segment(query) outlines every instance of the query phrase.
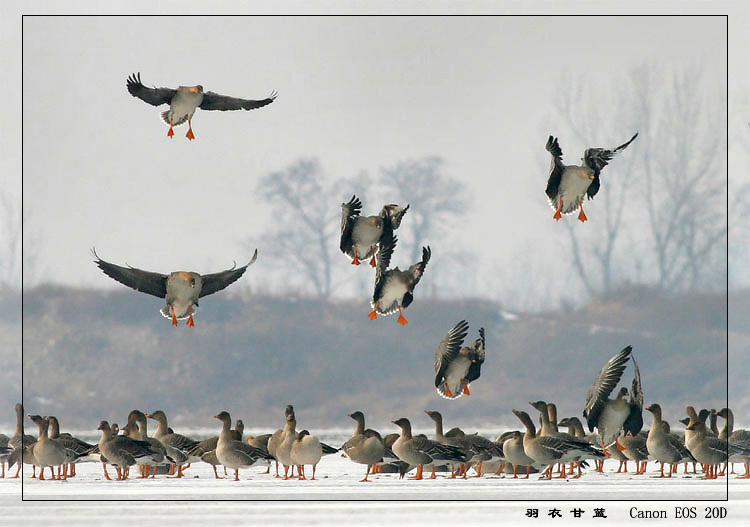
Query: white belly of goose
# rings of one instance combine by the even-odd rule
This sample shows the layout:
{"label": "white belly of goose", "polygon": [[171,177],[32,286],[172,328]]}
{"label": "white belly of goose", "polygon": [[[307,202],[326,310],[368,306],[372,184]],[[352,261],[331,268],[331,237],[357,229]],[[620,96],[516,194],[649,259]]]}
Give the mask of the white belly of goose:
{"label": "white belly of goose", "polygon": [[463,390],[463,386],[461,382],[466,376],[471,365],[471,361],[465,357],[458,355],[448,366],[445,372],[445,381],[447,386],[454,395],[461,395]]}
{"label": "white belly of goose", "polygon": [[559,200],[562,200],[561,214],[566,214],[571,213],[578,209],[581,201],[585,198],[588,189],[592,181],[590,176],[594,172],[586,167],[566,167],[560,182],[556,203],[551,203],[552,207],[556,210]]}
{"label": "white belly of goose", "polygon": [[380,300],[379,309],[383,314],[389,314],[395,312],[402,303],[404,295],[408,292],[406,285],[401,281],[396,279],[395,275],[391,275],[386,278],[386,282],[382,290],[382,296]]}

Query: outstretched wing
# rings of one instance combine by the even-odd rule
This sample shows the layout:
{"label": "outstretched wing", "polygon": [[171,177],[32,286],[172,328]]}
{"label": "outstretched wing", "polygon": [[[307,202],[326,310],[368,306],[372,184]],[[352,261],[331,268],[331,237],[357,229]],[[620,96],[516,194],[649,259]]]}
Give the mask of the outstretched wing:
{"label": "outstretched wing", "polygon": [[377,254],[376,277],[372,303],[374,304],[380,298],[382,289],[385,281],[384,278],[385,278],[392,255],[398,240],[397,236],[393,236],[383,244]]}
{"label": "outstretched wing", "polygon": [[546,146],[546,150],[552,155],[552,161],[547,186],[545,192],[549,199],[554,201],[557,196],[562,174],[565,170],[565,166],[562,161],[562,152],[557,139],[552,136],[549,136]]}
{"label": "outstretched wing", "polygon": [[429,261],[431,256],[431,250],[429,246],[423,248],[423,253],[422,260],[411,266],[408,271],[410,273],[411,277],[408,284],[408,290],[404,295],[402,303],[402,307],[406,308],[413,302],[413,291],[420,280]]}
{"label": "outstretched wing", "polygon": [[273,102],[277,96],[277,92],[272,92],[270,96],[261,100],[253,100],[237,98],[221,95],[210,91],[204,94],[203,99],[199,107],[204,110],[218,110],[222,111],[235,110],[251,110],[263,107]]}
{"label": "outstretched wing", "polygon": [[202,285],[199,297],[203,297],[211,294],[223,289],[240,278],[244,273],[246,269],[256,261],[257,257],[257,249],[256,249],[249,263],[242,267],[238,268],[232,268],[225,271],[210,274],[202,275]]}
{"label": "outstretched wing", "polygon": [[599,415],[612,390],[616,387],[621,377],[632,350],[632,346],[627,346],[610,359],[602,369],[587,393],[585,407],[582,415],[587,418],[587,425],[592,433],[598,420]]}
{"label": "outstretched wing", "polygon": [[341,230],[340,249],[343,253],[353,257],[353,241],[351,236],[355,220],[360,214],[362,206],[361,202],[354,194],[348,203],[342,203],[341,207],[342,209]]}
{"label": "outstretched wing", "polygon": [[129,266],[125,267],[110,263],[99,258],[94,249],[92,247],[92,254],[96,259],[94,260],[98,267],[108,276],[121,283],[138,291],[146,293],[161,298],[166,298],[166,289],[167,275],[159,273],[145,271]]}
{"label": "outstretched wing", "polygon": [[474,342],[474,352],[476,355],[476,361],[471,363],[467,374],[465,378],[469,383],[479,378],[480,376],[481,367],[485,359],[485,331],[483,327],[479,329],[480,338]]}
{"label": "outstretched wing", "polygon": [[464,320],[462,320],[453,327],[441,341],[437,347],[435,353],[434,369],[436,374],[435,381],[435,386],[438,387],[444,379],[445,371],[450,363],[456,358],[461,348],[461,346],[468,332],[469,324]]}
{"label": "outstretched wing", "polygon": [[401,207],[395,204],[388,204],[383,207],[379,215],[383,220],[383,231],[378,243],[381,246],[388,243],[390,239],[394,236],[393,232],[398,228],[404,215],[409,210],[409,204],[405,207]]}
{"label": "outstretched wing", "polygon": [[637,132],[630,140],[612,150],[601,148],[591,148],[586,150],[584,154],[584,165],[594,170],[594,178],[589,187],[587,193],[589,199],[593,198],[598,191],[600,186],[599,176],[601,171],[614,156],[626,148],[638,135]]}
{"label": "outstretched wing", "polygon": [[130,94],[154,106],[158,106],[164,104],[169,104],[177,91],[178,90],[164,87],[160,88],[149,88],[142,84],[139,72],[128,77],[126,84],[127,89]]}
{"label": "outstretched wing", "polygon": [[634,377],[630,397],[630,412],[623,425],[624,430],[631,433],[634,436],[639,433],[643,426],[643,419],[642,415],[644,402],[641,381],[640,373],[634,356],[632,356],[632,361],[634,369]]}

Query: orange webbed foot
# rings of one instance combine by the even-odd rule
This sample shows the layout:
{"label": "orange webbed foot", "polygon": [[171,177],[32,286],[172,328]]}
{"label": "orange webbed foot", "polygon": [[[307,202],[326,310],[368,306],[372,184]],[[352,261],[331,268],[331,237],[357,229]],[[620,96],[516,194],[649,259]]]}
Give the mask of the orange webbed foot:
{"label": "orange webbed foot", "polygon": [[374,254],[373,255],[369,263],[372,268],[376,267],[376,262]]}
{"label": "orange webbed foot", "polygon": [[191,128],[190,127],[187,133],[186,132],[186,137],[190,140],[196,139]]}
{"label": "orange webbed foot", "polygon": [[445,394],[448,397],[453,397],[453,395],[446,383]]}
{"label": "orange webbed foot", "polygon": [[398,323],[402,325],[406,325],[408,322],[403,315],[404,314],[399,313]]}
{"label": "orange webbed foot", "polygon": [[174,134],[173,128],[171,125],[170,127],[167,134],[168,137],[173,138]]}
{"label": "orange webbed foot", "polygon": [[463,394],[469,396],[470,394],[468,387],[468,382],[467,384],[465,380],[462,380],[463,388]]}
{"label": "orange webbed foot", "polygon": [[375,309],[374,309],[368,314],[368,318],[372,319],[370,320],[374,320],[377,318],[377,314]]}
{"label": "orange webbed foot", "polygon": [[191,313],[187,321],[187,326],[194,327],[195,325],[192,313]]}
{"label": "orange webbed foot", "polygon": [[355,256],[351,263],[353,264],[351,265],[360,265],[361,263],[361,261]]}
{"label": "orange webbed foot", "polygon": [[561,199],[558,203],[558,206],[553,217],[556,221],[559,221],[560,220],[562,216],[561,213],[562,201]]}
{"label": "orange webbed foot", "polygon": [[580,212],[578,216],[578,219],[582,222],[583,222],[587,221],[587,217],[584,212],[582,207],[581,206]]}

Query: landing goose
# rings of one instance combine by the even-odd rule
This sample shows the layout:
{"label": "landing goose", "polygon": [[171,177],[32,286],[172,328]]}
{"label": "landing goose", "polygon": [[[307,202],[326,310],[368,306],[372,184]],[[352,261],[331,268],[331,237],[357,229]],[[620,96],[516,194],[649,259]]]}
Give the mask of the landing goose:
{"label": "landing goose", "polygon": [[395,204],[384,205],[379,214],[374,216],[360,216],[362,203],[355,195],[348,202],[341,205],[342,210],[340,250],[350,258],[353,265],[360,265],[360,258],[364,260],[371,256],[370,265],[376,267],[375,254],[381,245],[390,241],[393,236],[393,231],[399,227],[404,214],[408,211],[409,205],[402,207]]}
{"label": "landing goose", "polygon": [[408,324],[401,310],[409,306],[413,300],[413,291],[420,280],[431,257],[430,246],[422,247],[422,260],[410,266],[408,270],[402,271],[397,267],[393,269],[388,269],[393,251],[398,239],[394,236],[390,241],[382,245],[377,255],[377,262],[375,286],[371,303],[373,310],[369,313],[368,317],[373,320],[377,319],[377,314],[386,315],[399,311],[398,323],[402,325]]}
{"label": "landing goose", "polygon": [[302,430],[297,435],[290,449],[290,457],[293,463],[298,469],[298,480],[306,480],[304,468],[304,465],[312,465],[312,475],[311,480],[315,480],[315,475],[316,467],[320,460],[323,454],[321,443],[316,436],[310,435],[308,430]]}
{"label": "landing goose", "polygon": [[479,328],[479,338],[470,346],[462,346],[464,340],[467,335],[469,324],[463,319],[455,325],[442,340],[436,349],[434,366],[435,372],[435,385],[438,393],[442,398],[453,399],[458,398],[463,394],[470,395],[468,385],[473,381],[479,378],[481,367],[485,359],[485,333],[484,328]]}
{"label": "landing goose", "polygon": [[554,220],[560,220],[562,214],[568,214],[580,209],[578,218],[582,223],[588,219],[583,211],[583,201],[586,196],[591,199],[595,196],[600,187],[600,172],[614,156],[626,148],[637,136],[638,136],[637,132],[629,141],[611,150],[602,148],[589,148],[584,151],[583,166],[565,165],[562,160],[562,151],[556,138],[549,136],[545,149],[551,154],[552,158],[550,172],[545,192],[555,213]]}
{"label": "landing goose", "polygon": [[424,465],[437,464],[444,464],[466,461],[465,454],[458,448],[433,441],[426,438],[412,436],[411,425],[407,418],[400,418],[392,422],[401,428],[401,433],[392,446],[393,451],[399,459],[408,464],[417,467],[417,472],[415,476],[410,478],[419,480],[423,479],[423,471]]}
{"label": "landing goose", "polygon": [[615,399],[608,399],[609,395],[619,382],[628,361],[631,357],[632,347],[627,346],[608,361],[597,376],[587,394],[583,415],[587,420],[589,431],[593,432],[596,427],[601,437],[602,445],[607,455],[606,446],[611,444],[622,428],[634,435],[640,431],[643,423],[642,418],[643,394],[641,387],[640,373],[633,357],[634,375],[630,402],[624,398],[629,394],[627,388],[622,387]]}
{"label": "landing goose", "polygon": [[169,125],[168,136],[173,137],[173,126],[178,126],[188,121],[189,127],[186,137],[192,141],[195,137],[192,130],[191,121],[196,109],[225,111],[232,110],[251,110],[263,107],[273,102],[277,95],[275,91],[267,98],[259,100],[253,100],[230,97],[211,92],[204,92],[203,86],[199,85],[191,86],[180,86],[176,89],[163,87],[159,88],[149,88],[141,83],[140,72],[133,74],[127,78],[126,87],[130,94],[153,106],[160,106],[164,104],[169,104],[169,110],[162,112],[161,117],[164,122]]}
{"label": "landing goose", "polygon": [[365,464],[367,467],[365,477],[359,482],[367,482],[372,481],[367,479],[370,472],[374,465],[382,461],[385,450],[382,438],[376,431],[365,428],[365,419],[364,414],[359,410],[347,415],[356,421],[356,427],[352,437],[343,444],[341,448],[348,458],[357,464]]}
{"label": "landing goose", "polygon": [[166,300],[166,305],[159,310],[164,317],[171,319],[173,325],[178,325],[178,321],[187,317],[187,326],[195,326],[193,318],[194,308],[199,306],[199,298],[212,294],[225,288],[240,278],[249,266],[257,260],[257,248],[248,264],[239,268],[234,267],[221,272],[202,275],[194,272],[177,271],[167,274],[145,271],[129,266],[125,267],[110,263],[99,258],[94,249],[92,249],[95,263],[106,275],[123,284],[134,289]]}
{"label": "landing goose", "polygon": [[231,417],[228,412],[222,411],[214,417],[222,421],[222,429],[219,435],[215,451],[218,461],[223,465],[235,470],[235,481],[239,481],[238,473],[240,468],[248,468],[254,466],[267,465],[272,458],[268,453],[256,448],[245,442],[231,439]]}

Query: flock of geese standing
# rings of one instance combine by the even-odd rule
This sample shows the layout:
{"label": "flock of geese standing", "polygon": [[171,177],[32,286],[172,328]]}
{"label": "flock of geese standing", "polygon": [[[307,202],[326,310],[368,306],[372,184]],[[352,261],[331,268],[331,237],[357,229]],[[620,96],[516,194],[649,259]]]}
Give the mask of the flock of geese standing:
{"label": "flock of geese standing", "polygon": [[[606,363],[587,394],[583,414],[591,434],[586,435],[577,416],[557,420],[557,405],[540,400],[529,404],[539,412],[539,429],[526,411],[512,410],[526,430],[509,430],[493,440],[455,428],[444,433],[442,415],[436,411],[425,411],[436,427],[433,439],[412,432],[412,422],[404,416],[392,421],[401,431],[385,435],[365,426],[365,415],[359,410],[348,415],[357,423],[352,437],[337,449],[325,444],[307,430],[297,431],[294,407],[286,406],[283,429],[243,440],[243,425],[240,419],[232,430],[230,413],[222,411],[215,416],[221,423],[220,435],[201,441],[173,432],[162,410],[150,414],[132,410],[123,429],[102,420],[97,428],[102,434],[96,446],[61,432],[55,416],[28,415],[38,428],[38,436],[24,434],[22,404],[16,404],[17,427],[12,438],[0,434],[0,458],[3,474],[17,464],[16,478],[24,463],[40,468],[38,479],[43,480],[47,466],[56,480],[75,476],[75,464],[87,461],[102,462],[105,479],[110,479],[106,465],[115,467],[118,480],[128,479],[130,466],[139,466],[141,479],[165,473],[179,478],[192,463],[203,462],[212,465],[215,477],[220,478],[217,465],[234,470],[234,479],[239,481],[239,469],[276,465],[276,477],[291,478],[306,479],[304,466],[312,466],[311,480],[322,457],[340,451],[352,461],[367,466],[363,482],[372,474],[389,471],[404,475],[416,467],[415,479],[421,479],[426,468],[434,479],[437,471],[449,470],[452,478],[465,478],[473,466],[476,478],[490,470],[497,474],[543,472],[542,478],[550,480],[556,465],[560,478],[579,477],[590,459],[601,473],[606,456],[619,460],[627,472],[627,460],[636,462],[636,474],[643,474],[649,459],[661,463],[660,477],[672,477],[679,464],[700,463],[706,480],[723,475],[727,462],[745,464],[744,478],[750,477],[750,432],[733,429],[733,415],[729,409],[696,411],[688,405],[684,437],[671,432],[658,403],[645,408],[654,415],[650,430],[643,430],[643,398],[639,369],[633,357],[634,377],[631,390],[621,388],[614,399],[609,397],[619,382],[633,351],[629,345]],[[396,232],[410,205],[386,204],[376,216],[362,216],[362,202],[354,196],[342,206],[340,249],[356,266],[367,260],[376,269],[369,319],[398,312],[398,324],[408,324],[403,312],[414,300],[414,291],[433,253],[428,245],[422,248],[422,259],[404,270],[389,267],[397,242]],[[257,259],[257,249],[246,266],[210,274],[180,271],[164,274],[106,262],[93,251],[96,265],[109,277],[134,289],[166,300],[166,305],[159,311],[175,325],[183,318],[192,327],[200,298],[221,290],[238,280]],[[588,148],[580,165],[565,165],[557,138],[549,137],[546,148],[553,158],[545,192],[554,211],[554,220],[577,211],[580,222],[588,221],[583,211],[583,198],[592,199],[600,189],[600,173],[610,160],[634,141],[638,134],[614,149]],[[142,84],[139,73],[127,78],[127,92],[153,106],[170,105],[161,115],[172,139],[174,127],[188,122],[187,138],[193,141],[192,119],[197,108],[219,111],[261,108],[275,101],[276,93],[263,100],[238,99],[204,91],[202,85],[171,88],[149,88]],[[440,396],[449,399],[470,394],[469,384],[478,378],[485,358],[485,331],[480,327],[479,336],[471,345],[463,346],[470,325],[463,319],[442,339],[435,352],[435,386]],[[148,434],[148,418],[158,422],[153,436]],[[716,417],[726,419],[723,430],[716,430]],[[558,426],[568,426],[568,432],[560,432]],[[705,426],[710,414],[712,428]],[[278,474],[281,463],[285,475]]]}
{"label": "flock of geese standing", "polygon": [[[10,438],[0,433],[0,457],[2,476],[15,465],[17,478],[24,462],[40,470],[38,479],[44,480],[44,468],[50,467],[51,479],[60,480],[75,476],[76,463],[101,461],[105,479],[110,479],[106,465],[115,467],[118,480],[128,479],[130,466],[138,465],[141,479],[163,474],[180,479],[192,463],[203,462],[212,465],[215,478],[221,479],[216,466],[234,470],[234,480],[239,481],[239,470],[265,465],[269,474],[272,462],[276,462],[276,477],[291,478],[306,479],[305,465],[312,466],[312,481],[322,457],[340,451],[353,462],[367,466],[363,482],[372,474],[397,471],[401,477],[416,467],[416,474],[408,479],[423,479],[424,468],[430,470],[432,480],[438,471],[450,471],[450,478],[465,478],[472,467],[477,478],[488,472],[520,474],[544,471],[540,479],[551,480],[556,466],[559,478],[580,478],[588,460],[594,461],[597,472],[602,472],[606,456],[621,461],[616,473],[627,472],[627,461],[635,462],[635,475],[645,474],[648,461],[660,462],[659,478],[671,478],[682,462],[686,474],[691,463],[695,475],[698,462],[706,480],[724,476],[728,463],[744,463],[745,472],[738,478],[750,479],[750,430],[734,430],[734,416],[730,409],[696,411],[692,405],[686,408],[687,417],[680,421],[687,426],[682,436],[672,432],[659,404],[653,403],[645,409],[653,414],[651,428],[643,431],[643,396],[638,368],[629,345],[606,363],[589,390],[583,413],[591,434],[587,435],[578,417],[557,419],[557,405],[540,400],[528,403],[539,413],[539,429],[526,411],[512,410],[526,430],[508,430],[494,440],[456,428],[443,432],[443,417],[438,411],[424,410],[435,426],[434,438],[412,433],[412,422],[405,416],[392,421],[401,431],[385,435],[365,426],[365,415],[359,410],[348,415],[357,423],[352,437],[338,448],[325,444],[307,430],[297,431],[295,409],[289,404],[284,411],[284,426],[272,433],[243,438],[244,424],[240,419],[231,430],[232,417],[224,410],[215,416],[222,424],[220,435],[199,441],[174,432],[161,409],[150,414],[132,410],[123,429],[102,420],[98,427],[102,434],[96,445],[60,432],[58,420],[53,416],[27,415],[38,427],[38,437],[23,433],[23,405],[16,404],[16,433]],[[635,368],[631,392],[623,386],[614,398],[609,397],[619,382],[630,358]],[[154,435],[148,436],[148,418],[157,421]],[[721,430],[716,429],[719,416],[726,422]],[[560,432],[559,426],[566,426],[569,432]],[[279,463],[283,468],[283,477],[279,473]]]}

